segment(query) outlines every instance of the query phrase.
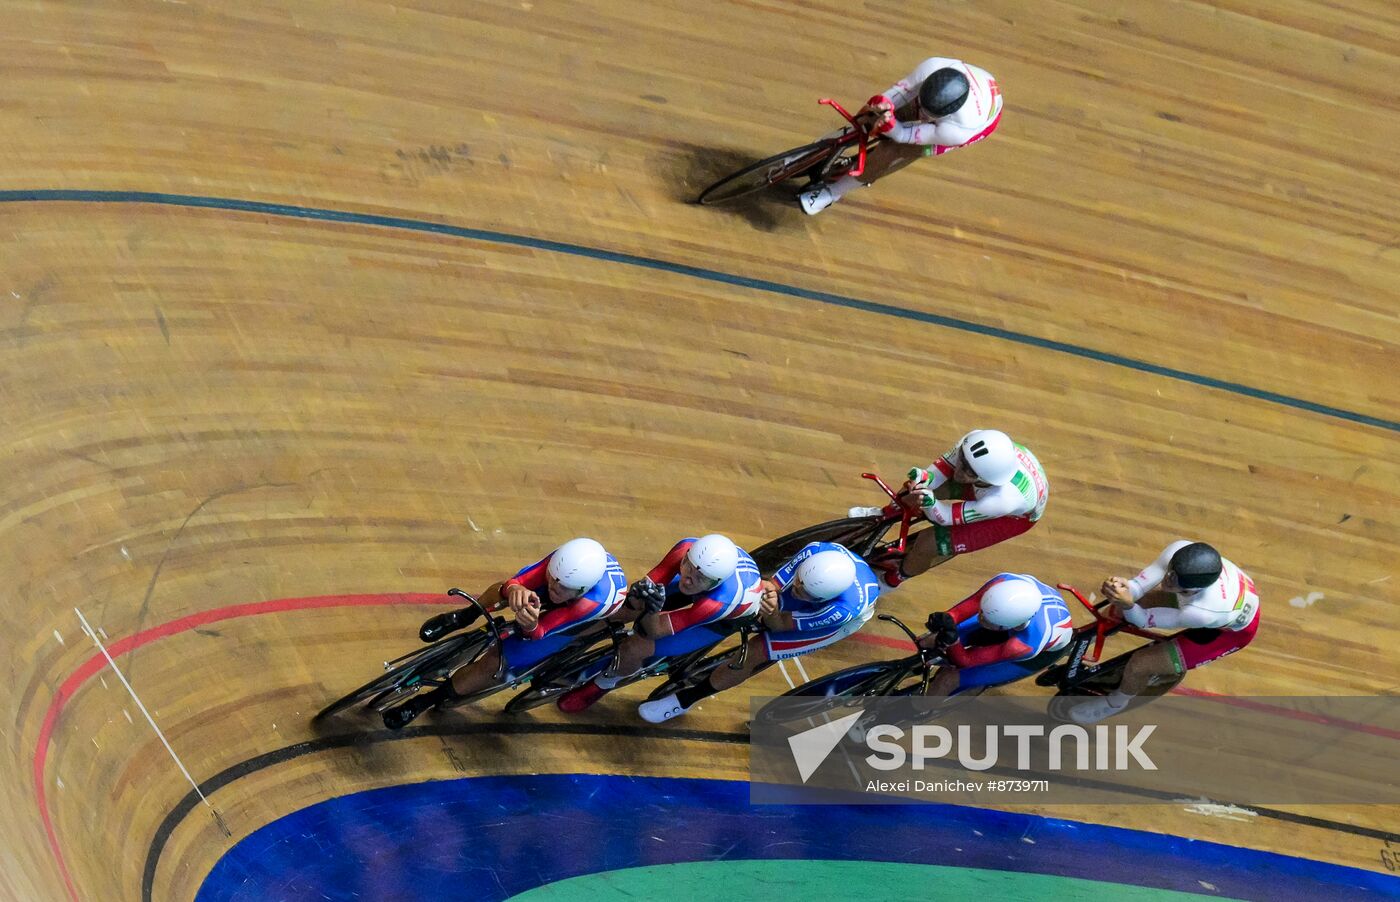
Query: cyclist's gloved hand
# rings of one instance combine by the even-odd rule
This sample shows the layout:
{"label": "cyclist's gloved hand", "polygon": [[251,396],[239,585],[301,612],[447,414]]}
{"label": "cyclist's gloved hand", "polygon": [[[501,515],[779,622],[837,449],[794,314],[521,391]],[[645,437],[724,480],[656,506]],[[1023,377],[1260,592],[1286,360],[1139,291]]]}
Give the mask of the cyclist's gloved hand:
{"label": "cyclist's gloved hand", "polygon": [[894,108],[893,102],[883,95],[877,94],[869,99],[859,115],[863,116],[868,122],[870,131],[881,134],[891,131],[895,125]]}
{"label": "cyclist's gloved hand", "polygon": [[951,614],[945,611],[929,614],[926,624],[929,633],[933,635],[935,648],[946,648],[958,642],[958,631],[956,621]]}
{"label": "cyclist's gloved hand", "polygon": [[632,584],[629,590],[630,597],[638,599],[642,604],[646,612],[653,613],[660,611],[666,602],[666,592],[664,586],[656,583],[648,577],[643,577]]}
{"label": "cyclist's gloved hand", "polygon": [[907,478],[903,485],[899,494],[899,502],[907,509],[917,512],[934,503],[935,499],[933,491],[930,487],[931,479],[930,473],[922,468],[914,467],[909,470]]}
{"label": "cyclist's gloved hand", "polygon": [[929,513],[927,509],[936,504],[937,499],[933,490],[925,487],[916,489],[907,494],[902,500],[904,506],[918,512],[922,512],[926,517]]}
{"label": "cyclist's gloved hand", "polygon": [[893,102],[883,94],[878,94],[871,97],[866,104],[866,108],[873,111],[882,112],[894,112],[894,107]]}

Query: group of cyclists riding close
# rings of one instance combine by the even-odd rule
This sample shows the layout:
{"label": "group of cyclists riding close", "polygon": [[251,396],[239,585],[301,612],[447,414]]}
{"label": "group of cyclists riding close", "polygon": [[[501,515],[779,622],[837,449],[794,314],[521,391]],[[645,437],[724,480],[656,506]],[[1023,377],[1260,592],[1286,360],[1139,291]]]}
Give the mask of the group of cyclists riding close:
{"label": "group of cyclists riding close", "polygon": [[[927,523],[909,534],[904,553],[861,556],[841,543],[811,540],[768,572],[753,556],[720,533],[681,539],[642,577],[629,585],[617,560],[594,538],[575,538],[479,595],[480,604],[436,615],[423,624],[419,638],[432,643],[479,620],[483,610],[510,610],[515,621],[500,625],[500,640],[440,685],[383,710],[385,726],[398,730],[428,709],[454,707],[578,644],[599,639],[587,628],[606,622],[623,628],[613,651],[557,700],[560,711],[581,713],[655,662],[714,647],[743,623],[752,627],[728,657],[729,666],[711,667],[702,679],[640,704],[638,714],[649,723],[660,723],[683,715],[703,699],[740,684],[773,662],[809,654],[854,634],[872,619],[880,596],[955,556],[983,550],[1032,529],[1044,517],[1050,483],[1033,453],[998,430],[975,430],[926,468],[914,466],[894,500],[884,508],[852,507],[846,521]],[[1113,715],[1151,688],[1174,684],[1190,670],[1248,645],[1257,630],[1260,602],[1247,574],[1205,543],[1184,541],[1170,543],[1154,561],[1132,578],[1110,576],[1101,589],[1116,618],[1141,630],[1169,630],[1130,654],[1116,689],[1086,698],[1069,709],[1068,719],[1088,725]],[[930,613],[919,646],[936,654],[939,666],[922,691],[940,697],[1004,685],[1044,672],[1062,658],[1075,632],[1070,610],[1057,589],[1029,574],[999,572],[949,609]]]}
{"label": "group of cyclists riding close", "polygon": [[[898,552],[864,555],[829,535],[803,544],[782,560],[760,561],[722,534],[677,540],[644,577],[629,584],[617,559],[593,538],[573,538],[509,578],[488,587],[473,606],[440,614],[424,623],[419,636],[428,643],[473,625],[485,613],[508,609],[515,617],[483,651],[436,686],[380,710],[386,726],[398,730],[428,709],[451,707],[512,680],[579,642],[596,642],[598,623],[615,624],[614,649],[557,698],[565,713],[581,713],[616,688],[650,672],[643,668],[714,647],[740,624],[749,624],[725,665],[639,706],[640,717],[655,724],[683,715],[703,699],[740,684],[773,662],[808,654],[852,636],[871,620],[881,595],[957,555],[981,551],[1033,529],[1045,512],[1051,488],[1043,468],[1032,452],[995,429],[971,431],[928,467],[912,467],[901,489],[885,507],[851,508],[847,519],[928,524],[908,535]],[[1130,654],[1116,688],[1086,698],[1068,709],[1068,719],[1088,725],[1120,712],[1136,697],[1173,684],[1189,671],[1248,645],[1258,628],[1259,598],[1250,577],[1206,543],[1175,540],[1135,577],[1107,577],[1101,590],[1113,618],[1155,638]],[[932,58],[868,102],[845,127],[804,148],[755,164],[737,176],[768,164],[759,186],[806,171],[812,182],[797,198],[807,214],[816,214],[856,189],[926,157],[979,142],[997,129],[1002,115],[1002,92],[989,72],[956,59]],[[932,613],[917,644],[937,657],[937,671],[921,685],[925,695],[943,696],[1003,685],[1047,671],[1063,656],[1075,633],[1069,608],[1057,589],[1031,575],[999,572],[949,609]],[[732,183],[733,175],[701,195]],[[844,153],[859,143],[859,157]]]}

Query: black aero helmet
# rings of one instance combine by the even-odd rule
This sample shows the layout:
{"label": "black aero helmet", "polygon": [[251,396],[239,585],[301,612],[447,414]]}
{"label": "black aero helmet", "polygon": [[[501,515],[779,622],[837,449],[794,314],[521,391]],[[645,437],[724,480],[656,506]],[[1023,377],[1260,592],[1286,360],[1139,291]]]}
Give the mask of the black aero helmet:
{"label": "black aero helmet", "polygon": [[1197,542],[1183,546],[1172,555],[1169,566],[1170,571],[1176,576],[1177,583],[1181,588],[1192,589],[1200,589],[1210,586],[1219,578],[1223,568],[1221,556],[1211,545]]}
{"label": "black aero helmet", "polygon": [[954,113],[962,107],[968,97],[970,86],[967,77],[957,69],[946,67],[937,70],[924,80],[919,92],[919,104],[924,113],[932,117],[940,117]]}

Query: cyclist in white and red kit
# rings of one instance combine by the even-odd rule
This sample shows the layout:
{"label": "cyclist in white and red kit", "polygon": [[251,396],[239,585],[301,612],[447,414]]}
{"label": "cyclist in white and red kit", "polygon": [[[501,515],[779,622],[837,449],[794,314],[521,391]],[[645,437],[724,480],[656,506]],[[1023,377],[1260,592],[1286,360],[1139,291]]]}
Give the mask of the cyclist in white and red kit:
{"label": "cyclist in white and red kit", "polygon": [[852,507],[848,516],[859,517],[898,513],[898,504],[920,512],[933,526],[912,535],[902,562],[876,562],[885,583],[892,587],[960,554],[981,550],[1028,531],[1043,517],[1051,490],[1044,469],[1029,449],[1014,442],[1002,431],[978,429],[966,434],[954,447],[926,468],[911,467],[901,500],[884,508]]}
{"label": "cyclist in white and red kit", "polygon": [[860,113],[865,121],[874,121],[871,131],[884,139],[871,144],[864,172],[858,177],[844,175],[827,184],[814,184],[798,197],[806,214],[816,214],[861,185],[867,185],[923,156],[935,156],[978,142],[992,133],[999,125],[1004,101],[996,81],[987,71],[957,59],[936,57],[925,60],[909,75],[870,99]]}
{"label": "cyclist in white and red kit", "polygon": [[[1174,638],[1144,646],[1131,654],[1118,689],[1106,696],[1079,703],[1069,713],[1077,723],[1092,724],[1123,710],[1134,697],[1152,686],[1175,685],[1187,672],[1250,645],[1259,627],[1260,600],[1252,578],[1208,544],[1181,540],[1169,544],[1155,561],[1131,579],[1111,577],[1103,583],[1102,593],[1119,607],[1125,620],[1140,628],[1181,630]],[[1159,605],[1144,608],[1138,601],[1155,600]]]}

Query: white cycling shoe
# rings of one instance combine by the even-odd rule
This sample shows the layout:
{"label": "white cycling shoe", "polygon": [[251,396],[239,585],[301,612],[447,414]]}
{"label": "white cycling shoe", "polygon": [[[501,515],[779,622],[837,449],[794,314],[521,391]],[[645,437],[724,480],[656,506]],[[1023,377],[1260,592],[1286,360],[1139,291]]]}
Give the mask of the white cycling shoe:
{"label": "white cycling shoe", "polygon": [[643,703],[639,706],[638,710],[641,717],[648,722],[658,724],[680,716],[686,713],[689,709],[678,702],[677,697],[674,693],[663,698]]}
{"label": "white cycling shoe", "polygon": [[1105,696],[1083,702],[1070,709],[1069,716],[1076,723],[1083,725],[1095,724],[1124,710],[1126,703],[1116,706],[1109,697]]}
{"label": "white cycling shoe", "polygon": [[798,197],[803,210],[809,215],[815,215],[830,206],[835,200],[835,196],[827,185],[819,185],[813,188],[803,192]]}

